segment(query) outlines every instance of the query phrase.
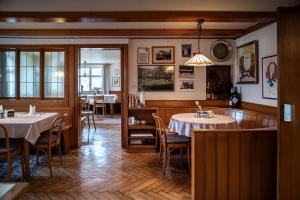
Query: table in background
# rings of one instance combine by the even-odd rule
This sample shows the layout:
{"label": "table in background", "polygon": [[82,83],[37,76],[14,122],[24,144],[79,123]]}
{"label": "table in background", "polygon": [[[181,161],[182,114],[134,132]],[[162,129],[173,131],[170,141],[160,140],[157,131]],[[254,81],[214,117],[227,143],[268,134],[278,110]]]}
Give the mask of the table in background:
{"label": "table in background", "polygon": [[29,149],[29,143],[35,144],[39,137],[41,132],[45,131],[50,129],[53,121],[58,117],[58,113],[37,113],[30,115],[27,113],[22,113],[16,112],[14,117],[2,118],[0,120],[0,124],[4,126],[7,130],[9,138],[23,138],[24,149],[25,169],[25,176],[28,177],[30,176]]}
{"label": "table in background", "polygon": [[95,102],[94,101],[95,96],[104,96],[104,102],[100,101],[102,100],[97,100],[96,104],[97,103],[101,103],[110,104],[110,111],[111,117],[113,117],[114,111],[114,105],[117,101],[118,100],[118,96],[115,94],[101,94],[97,95],[87,95],[87,99],[90,105],[94,105]]}
{"label": "table in background", "polygon": [[180,135],[184,135],[188,137],[191,137],[192,129],[227,129],[236,128],[237,126],[237,120],[229,116],[221,115],[214,114],[214,117],[210,118],[197,118],[195,117],[195,113],[179,113],[181,114],[176,114],[171,117],[169,124],[169,128],[171,132],[175,132],[179,134]]}

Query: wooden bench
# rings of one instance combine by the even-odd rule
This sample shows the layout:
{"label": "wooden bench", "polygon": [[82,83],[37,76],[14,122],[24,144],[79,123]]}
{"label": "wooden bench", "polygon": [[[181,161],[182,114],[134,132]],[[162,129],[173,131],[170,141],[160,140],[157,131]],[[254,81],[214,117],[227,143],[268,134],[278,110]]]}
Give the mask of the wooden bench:
{"label": "wooden bench", "polygon": [[213,110],[215,113],[229,115],[237,119],[239,125],[239,129],[195,130],[192,139],[192,198],[199,200],[208,200],[212,199],[225,200],[237,199],[250,200],[260,200],[276,199],[276,180],[277,136],[276,119],[272,116],[256,112],[244,110],[238,110],[226,108]]}

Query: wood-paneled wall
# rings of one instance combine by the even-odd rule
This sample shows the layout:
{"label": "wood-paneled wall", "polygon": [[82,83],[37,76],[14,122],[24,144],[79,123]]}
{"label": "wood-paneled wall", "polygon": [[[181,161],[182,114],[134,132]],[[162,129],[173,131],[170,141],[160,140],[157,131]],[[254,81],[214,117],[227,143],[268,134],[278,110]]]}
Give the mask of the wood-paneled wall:
{"label": "wood-paneled wall", "polygon": [[225,130],[199,130],[195,131],[192,140],[192,198],[198,200],[271,200],[276,199],[276,156],[277,130],[271,129]]}

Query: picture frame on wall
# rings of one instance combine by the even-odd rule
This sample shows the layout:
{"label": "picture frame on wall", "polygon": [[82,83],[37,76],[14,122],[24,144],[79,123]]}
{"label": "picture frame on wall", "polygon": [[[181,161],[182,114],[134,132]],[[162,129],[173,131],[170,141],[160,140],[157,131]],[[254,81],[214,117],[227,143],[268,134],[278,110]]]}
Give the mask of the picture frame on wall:
{"label": "picture frame on wall", "polygon": [[138,65],[138,91],[148,91],[152,92],[161,91],[174,91],[175,75],[175,66],[173,65]]}
{"label": "picture frame on wall", "polygon": [[258,42],[259,41],[255,40],[237,47],[237,65],[236,70],[237,74],[237,83],[240,84],[257,84],[258,82]]}
{"label": "picture frame on wall", "polygon": [[194,66],[180,65],[179,68],[179,78],[194,78]]}
{"label": "picture frame on wall", "polygon": [[149,53],[150,49],[145,47],[140,47],[138,48],[137,49],[137,64],[149,64]]}
{"label": "picture frame on wall", "polygon": [[153,46],[152,49],[152,64],[175,64],[175,47],[173,46]]}
{"label": "picture frame on wall", "polygon": [[192,79],[182,79],[184,80],[179,80],[179,87],[180,91],[194,91],[195,89],[195,81]]}
{"label": "picture frame on wall", "polygon": [[190,44],[182,44],[181,47],[181,57],[191,57],[192,53],[192,45]]}
{"label": "picture frame on wall", "polygon": [[113,76],[112,79],[112,87],[120,87],[120,77]]}
{"label": "picture frame on wall", "polygon": [[262,58],[262,98],[269,99],[278,99],[278,74],[279,69],[278,68],[277,59],[277,55],[273,55],[271,56],[267,56]]}

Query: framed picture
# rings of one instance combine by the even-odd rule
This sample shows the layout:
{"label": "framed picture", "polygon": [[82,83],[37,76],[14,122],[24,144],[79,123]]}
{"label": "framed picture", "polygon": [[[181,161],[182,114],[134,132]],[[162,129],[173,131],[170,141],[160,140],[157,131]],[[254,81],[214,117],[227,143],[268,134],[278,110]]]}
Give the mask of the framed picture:
{"label": "framed picture", "polygon": [[237,47],[237,70],[236,68],[237,76],[237,83],[243,84],[244,83],[253,84],[258,83],[258,41],[256,40],[251,42],[250,42],[241,46]]}
{"label": "framed picture", "polygon": [[194,80],[181,80],[179,81],[180,91],[193,91],[195,90],[194,85]]}
{"label": "framed picture", "polygon": [[174,72],[175,66],[173,65],[138,65],[138,91],[174,91]]}
{"label": "framed picture", "polygon": [[192,66],[180,65],[179,68],[179,78],[194,78],[194,66]]}
{"label": "framed picture", "polygon": [[174,64],[175,62],[175,47],[173,46],[155,46],[153,47],[152,48],[152,64]]}
{"label": "framed picture", "polygon": [[273,55],[271,56],[263,57],[262,60],[262,96],[263,98],[272,99],[277,99],[278,97],[277,91],[278,85],[278,70],[277,59],[277,55]]}
{"label": "framed picture", "polygon": [[192,45],[190,44],[182,44],[181,47],[181,56],[184,57],[191,57],[192,53]]}
{"label": "framed picture", "polygon": [[149,48],[139,47],[141,48],[137,48],[137,64],[149,64]]}
{"label": "framed picture", "polygon": [[112,79],[112,87],[120,87],[120,77],[113,76]]}

